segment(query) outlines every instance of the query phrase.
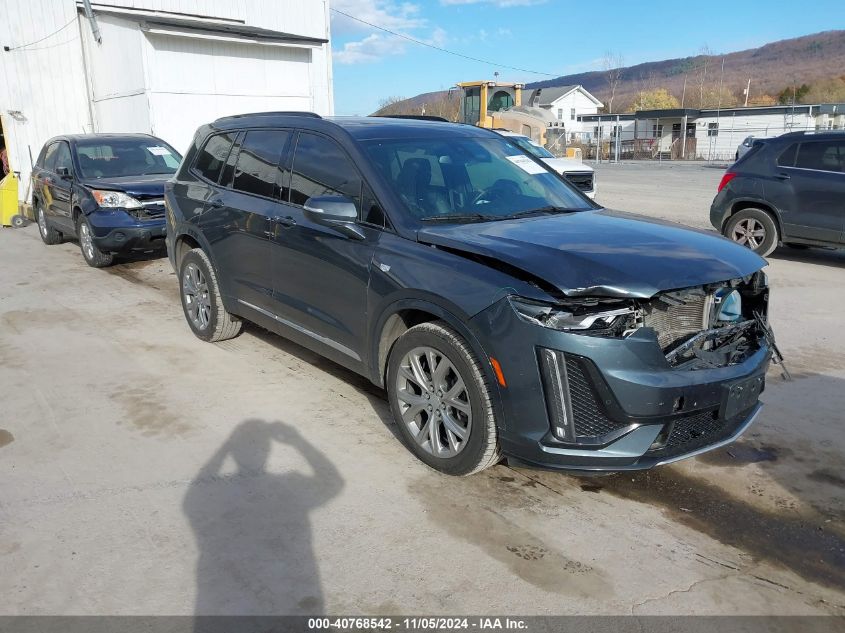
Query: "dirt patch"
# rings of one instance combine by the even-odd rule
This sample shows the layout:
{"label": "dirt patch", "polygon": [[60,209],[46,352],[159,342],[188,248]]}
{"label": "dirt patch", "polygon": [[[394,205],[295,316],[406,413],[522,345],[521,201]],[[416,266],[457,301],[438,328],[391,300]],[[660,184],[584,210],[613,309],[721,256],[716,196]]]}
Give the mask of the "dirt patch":
{"label": "dirt patch", "polygon": [[[543,541],[507,517],[504,510],[513,502],[518,509],[525,509],[526,504],[542,503],[540,499],[531,500],[524,487],[515,482],[513,477],[503,476],[496,467],[487,473],[464,479],[447,478],[430,475],[409,487],[409,492],[423,504],[429,519],[450,534],[480,548],[489,556],[504,564],[516,575],[527,582],[546,591],[584,597],[613,596],[612,589],[603,572]],[[496,509],[486,504],[487,499],[495,499]]]}
{"label": "dirt patch", "polygon": [[13,442],[14,441],[14,437],[12,433],[4,429],[0,429],[0,448],[1,448]]}
{"label": "dirt patch", "polygon": [[726,545],[745,551],[757,559],[785,567],[809,581],[845,591],[845,541],[841,525],[815,512],[798,516],[787,512],[771,513],[756,508],[733,497],[711,484],[686,476],[674,469],[637,473],[622,473],[605,478],[596,484],[601,490],[619,497],[659,506],[677,522],[706,534]]}
{"label": "dirt patch", "polygon": [[185,434],[191,430],[192,426],[160,403],[162,399],[158,389],[147,387],[141,387],[132,389],[115,392],[109,396],[124,408],[126,415],[125,420],[143,435],[148,436],[168,435],[169,436]]}
{"label": "dirt patch", "polygon": [[819,469],[812,472],[808,475],[808,478],[816,482],[825,483],[845,488],[845,478],[830,470],[826,469]]}

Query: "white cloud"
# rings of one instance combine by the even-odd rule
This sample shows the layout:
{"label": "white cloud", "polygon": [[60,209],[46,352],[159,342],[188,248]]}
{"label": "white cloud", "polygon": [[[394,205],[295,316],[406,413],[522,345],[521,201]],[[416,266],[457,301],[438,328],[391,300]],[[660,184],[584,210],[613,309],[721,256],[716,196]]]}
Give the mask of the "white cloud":
{"label": "white cloud", "polygon": [[[385,57],[404,54],[409,46],[414,46],[414,44],[403,38],[393,35],[381,33],[373,33],[361,40],[345,43],[342,49],[333,52],[334,61],[341,64],[354,64],[375,62]],[[446,31],[439,27],[434,30],[429,38],[415,38],[422,42],[441,47],[445,44],[447,37]]]}
{"label": "white cloud", "polygon": [[[395,2],[391,0],[333,0],[332,7],[358,19],[354,19],[332,12],[332,22],[333,36],[359,36],[366,33],[363,38],[344,42],[341,48],[333,51],[333,57],[336,62],[342,64],[354,64],[375,62],[385,57],[404,54],[413,43],[401,37],[402,35],[437,46],[443,46],[447,39],[446,31],[438,27],[434,28],[428,37],[417,35],[414,31],[428,27],[428,23],[420,14],[420,6],[411,2]],[[369,26],[365,22],[393,31],[400,35],[395,35]]]}
{"label": "white cloud", "polygon": [[[420,15],[420,6],[410,2],[397,3],[389,0],[332,0],[330,7],[348,14],[360,20],[394,31],[417,28],[424,26],[426,22]],[[331,18],[333,35],[342,35],[365,32],[372,29],[367,25],[338,13],[332,12]]]}

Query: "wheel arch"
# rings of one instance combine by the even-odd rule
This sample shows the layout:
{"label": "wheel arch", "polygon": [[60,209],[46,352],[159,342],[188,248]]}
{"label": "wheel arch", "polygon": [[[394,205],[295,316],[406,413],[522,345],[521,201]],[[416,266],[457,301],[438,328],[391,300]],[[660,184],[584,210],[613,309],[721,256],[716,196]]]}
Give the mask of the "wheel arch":
{"label": "wheel arch", "polygon": [[377,322],[373,332],[370,354],[371,362],[371,381],[379,387],[385,387],[385,379],[389,355],[393,346],[402,334],[412,327],[421,323],[441,320],[455,330],[466,342],[480,361],[492,384],[497,384],[489,357],[473,331],[467,326],[466,322],[449,309],[430,300],[418,298],[410,298],[394,301],[384,310]]}

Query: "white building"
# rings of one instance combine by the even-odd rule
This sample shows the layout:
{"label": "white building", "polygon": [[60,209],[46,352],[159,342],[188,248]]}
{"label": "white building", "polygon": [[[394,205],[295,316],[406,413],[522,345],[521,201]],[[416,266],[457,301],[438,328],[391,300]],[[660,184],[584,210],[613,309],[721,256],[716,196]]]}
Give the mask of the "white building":
{"label": "white building", "polygon": [[333,114],[332,75],[328,0],[109,0],[105,3],[69,0],[4,0],[4,13],[0,25],[0,120],[12,169],[20,172],[19,198],[25,199],[31,164],[47,138],[64,133],[115,132],[141,132],[157,135],[184,153],[198,126],[224,115],[264,110],[306,110],[324,114]]}
{"label": "white building", "polygon": [[568,85],[535,89],[528,95],[528,99],[522,102],[549,110],[557,120],[563,123],[568,137],[586,131],[582,125],[580,117],[597,113],[604,106],[600,101],[580,85]]}
{"label": "white building", "polygon": [[617,134],[619,139],[619,158],[632,158],[694,159],[728,161],[735,157],[738,145],[747,137],[766,138],[794,131],[845,129],[845,104],[816,104],[717,109],[675,109],[640,111],[633,113],[617,115],[600,114],[586,115],[581,118],[584,132],[579,140],[590,145],[592,155],[597,139],[601,140],[604,155],[615,157]]}

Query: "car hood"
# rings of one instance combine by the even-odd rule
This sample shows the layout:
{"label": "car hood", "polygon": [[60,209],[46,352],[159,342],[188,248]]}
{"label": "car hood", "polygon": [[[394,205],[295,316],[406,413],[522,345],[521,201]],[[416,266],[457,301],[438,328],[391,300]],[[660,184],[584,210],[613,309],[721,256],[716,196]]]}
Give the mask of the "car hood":
{"label": "car hood", "polygon": [[565,158],[543,158],[542,161],[558,173],[585,172],[591,173],[595,170],[590,166],[578,160]]}
{"label": "car hood", "polygon": [[420,242],[482,256],[505,263],[547,283],[569,296],[595,296],[649,298],[658,292],[695,286],[747,276],[766,265],[765,261],[750,250],[714,234],[683,228],[657,221],[638,219],[623,213],[603,209],[550,216],[423,228],[417,233]]}
{"label": "car hood", "polygon": [[164,185],[172,175],[168,174],[151,174],[149,175],[141,175],[85,179],[81,181],[83,185],[92,189],[99,189],[123,192],[138,199],[153,198],[162,198],[164,194]]}

